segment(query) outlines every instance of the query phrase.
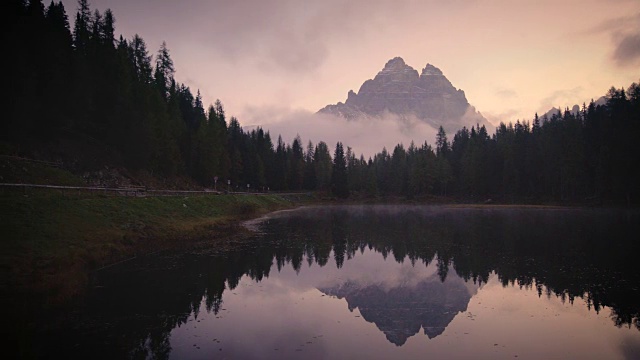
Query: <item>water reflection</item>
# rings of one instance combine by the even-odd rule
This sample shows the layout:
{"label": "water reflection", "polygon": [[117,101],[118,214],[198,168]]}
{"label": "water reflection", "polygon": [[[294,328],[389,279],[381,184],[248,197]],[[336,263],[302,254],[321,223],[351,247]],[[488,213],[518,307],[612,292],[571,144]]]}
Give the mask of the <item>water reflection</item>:
{"label": "water reflection", "polygon": [[457,276],[449,276],[445,281],[441,281],[438,275],[434,274],[429,277],[414,284],[401,283],[390,286],[376,282],[364,283],[351,279],[338,285],[318,289],[324,293],[346,299],[350,311],[358,308],[364,319],[375,324],[391,343],[401,347],[409,338],[423,329],[428,338],[433,338],[443,333],[445,329],[458,313],[465,312],[470,299],[477,291],[477,285],[467,283]]}
{"label": "water reflection", "polygon": [[[500,293],[494,285],[535,294],[536,302],[521,303],[506,319],[527,318],[542,298],[559,299],[566,313],[577,298],[583,311],[598,313],[606,307],[611,319],[608,324],[639,329],[640,279],[635,268],[639,246],[636,237],[640,217],[637,213],[594,210],[536,209],[489,209],[430,207],[355,206],[312,208],[278,214],[255,224],[260,234],[248,240],[177,254],[161,254],[99,272],[94,280],[95,289],[82,305],[66,315],[59,326],[42,329],[39,350],[58,348],[56,355],[67,354],[97,358],[196,358],[211,354],[236,358],[294,358],[303,350],[306,358],[319,358],[359,356],[368,347],[374,357],[398,356],[392,351],[411,351],[416,357],[429,346],[430,354],[448,354],[464,343],[483,340],[479,330],[473,341],[457,339],[449,345],[448,326],[463,332],[475,318],[469,306],[485,309],[471,300],[476,297],[495,307],[509,301],[491,296]],[[411,342],[422,329],[428,340],[442,339],[439,345]],[[637,351],[637,331],[625,351]],[[538,317],[549,321],[550,314],[540,310]],[[380,335],[391,349],[376,341]],[[468,322],[451,325],[460,319]]]}
{"label": "water reflection", "polygon": [[612,318],[617,326],[632,325],[639,329],[638,315],[639,286],[637,266],[639,217],[637,212],[563,209],[486,209],[426,207],[354,206],[346,208],[308,209],[266,221],[265,227],[265,240],[273,233],[285,239],[287,249],[297,248],[299,252],[295,255],[276,253],[279,269],[286,260],[299,270],[301,257],[306,254],[323,266],[333,249],[337,268],[367,246],[386,257],[391,254],[398,263],[404,261],[430,263],[436,260],[440,280],[445,282],[451,267],[464,280],[480,284],[487,282],[490,273],[495,271],[503,285],[518,284],[525,287],[535,287],[540,295],[557,296],[572,303],[575,297],[582,297],[597,313],[604,305],[613,309]]}

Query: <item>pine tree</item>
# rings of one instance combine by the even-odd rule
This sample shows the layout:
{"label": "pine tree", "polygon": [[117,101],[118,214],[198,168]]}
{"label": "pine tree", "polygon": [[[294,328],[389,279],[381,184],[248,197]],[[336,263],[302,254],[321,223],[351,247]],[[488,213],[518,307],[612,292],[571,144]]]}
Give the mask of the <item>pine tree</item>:
{"label": "pine tree", "polygon": [[406,195],[407,181],[408,180],[407,155],[405,150],[402,144],[397,144],[394,149],[391,158],[391,173],[393,174],[391,178],[391,192],[398,195]]}
{"label": "pine tree", "polygon": [[288,166],[287,162],[288,154],[287,148],[281,136],[279,135],[277,140],[276,151],[273,170],[273,178],[272,182],[274,186],[274,189],[281,190],[288,190],[287,178],[288,172]]}
{"label": "pine tree", "polygon": [[155,82],[158,89],[165,99],[169,94],[169,89],[173,81],[175,70],[173,62],[169,54],[169,50],[167,49],[166,42],[163,42],[156,56],[156,63],[154,77]]}
{"label": "pine tree", "polygon": [[326,143],[321,140],[316,146],[314,151],[313,164],[315,172],[317,186],[315,187],[319,190],[327,190],[331,187],[332,160],[329,149]]}
{"label": "pine tree", "polygon": [[316,190],[316,173],[314,163],[314,154],[315,148],[312,142],[308,141],[307,147],[304,159],[304,188],[308,190]]}
{"label": "pine tree", "polygon": [[131,60],[137,80],[141,83],[146,84],[151,83],[152,75],[151,57],[148,53],[145,41],[137,34],[135,34],[130,43]]}
{"label": "pine tree", "polygon": [[78,9],[74,26],[74,46],[76,51],[82,55],[87,55],[90,39],[90,30],[92,19],[91,11],[87,0],[78,0]]}
{"label": "pine tree", "polygon": [[331,181],[331,185],[332,193],[339,198],[347,198],[349,195],[349,189],[347,169],[347,164],[342,143],[338,142],[334,153],[333,162],[332,174]]}
{"label": "pine tree", "polygon": [[110,9],[107,9],[104,14],[103,18],[102,27],[103,45],[112,48],[115,44],[115,17]]}
{"label": "pine tree", "polygon": [[436,155],[440,157],[442,156],[446,157],[450,149],[449,148],[450,146],[448,142],[446,133],[442,126],[440,126],[438,130],[438,132],[436,136]]}
{"label": "pine tree", "polygon": [[294,139],[291,146],[291,151],[289,154],[288,179],[289,179],[288,183],[291,190],[298,190],[302,189],[304,177],[304,151],[302,147],[302,141],[298,135]]}
{"label": "pine tree", "polygon": [[244,164],[241,150],[243,146],[243,132],[239,122],[235,117],[231,117],[228,128],[228,141],[227,145],[230,162],[229,174],[231,183],[237,186],[243,186],[247,184],[244,177]]}

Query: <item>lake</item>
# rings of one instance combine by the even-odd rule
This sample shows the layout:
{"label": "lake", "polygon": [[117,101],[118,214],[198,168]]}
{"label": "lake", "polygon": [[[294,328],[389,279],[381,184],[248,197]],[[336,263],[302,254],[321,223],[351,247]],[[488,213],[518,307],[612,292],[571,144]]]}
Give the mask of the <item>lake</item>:
{"label": "lake", "polygon": [[255,235],[149,255],[95,272],[88,295],[62,311],[44,316],[35,327],[34,355],[47,358],[284,359],[640,359],[640,274],[638,270],[640,215],[634,210],[509,207],[408,206],[312,206],[277,213],[245,223]]}

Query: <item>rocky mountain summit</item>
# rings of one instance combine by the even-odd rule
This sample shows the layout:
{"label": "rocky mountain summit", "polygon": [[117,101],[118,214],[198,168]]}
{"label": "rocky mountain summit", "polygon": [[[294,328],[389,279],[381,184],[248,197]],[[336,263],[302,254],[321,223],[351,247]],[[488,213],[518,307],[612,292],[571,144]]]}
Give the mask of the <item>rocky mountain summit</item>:
{"label": "rocky mountain summit", "polygon": [[324,107],[318,113],[329,114],[350,119],[384,116],[387,112],[402,117],[413,116],[435,127],[442,126],[449,132],[453,132],[465,126],[469,127],[477,124],[489,126],[485,118],[469,104],[463,90],[455,88],[439,69],[428,63],[421,73],[405,63],[402,58],[397,57],[388,61],[385,66],[375,77],[364,82],[357,93],[350,90],[346,101]]}

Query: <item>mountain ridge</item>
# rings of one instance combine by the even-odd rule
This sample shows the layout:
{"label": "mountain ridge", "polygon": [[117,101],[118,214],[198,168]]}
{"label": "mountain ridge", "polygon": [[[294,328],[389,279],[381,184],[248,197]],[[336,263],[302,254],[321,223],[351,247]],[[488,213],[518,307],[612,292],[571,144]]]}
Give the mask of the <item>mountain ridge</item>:
{"label": "mountain ridge", "polygon": [[[549,120],[553,115],[558,115],[562,116],[564,111],[559,108],[553,107],[552,108],[540,116],[542,118],[546,116]],[[601,96],[596,100],[592,100],[596,106],[600,106],[605,105],[607,101],[605,96]],[[571,114],[576,115],[581,111],[581,106],[575,103],[569,110]]]}

